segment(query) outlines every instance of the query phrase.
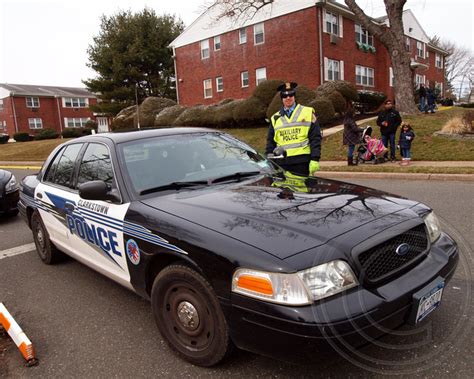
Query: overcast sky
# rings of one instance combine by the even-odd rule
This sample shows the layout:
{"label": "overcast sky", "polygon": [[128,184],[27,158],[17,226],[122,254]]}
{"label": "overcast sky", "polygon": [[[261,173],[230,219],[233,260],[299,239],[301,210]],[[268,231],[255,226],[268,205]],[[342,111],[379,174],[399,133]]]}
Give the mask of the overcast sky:
{"label": "overcast sky", "polygon": [[[83,87],[81,80],[94,77],[95,73],[85,65],[88,61],[86,52],[88,45],[92,43],[92,38],[99,33],[100,18],[103,14],[110,16],[120,10],[140,11],[146,6],[155,10],[158,15],[165,13],[179,15],[187,27],[201,13],[208,0],[27,0],[0,0],[0,83],[53,85]],[[473,0],[408,0],[405,9],[411,9],[429,36],[437,35],[455,42],[474,51],[473,32],[474,9]],[[358,4],[371,16],[380,16],[385,14],[383,0],[359,0]]]}

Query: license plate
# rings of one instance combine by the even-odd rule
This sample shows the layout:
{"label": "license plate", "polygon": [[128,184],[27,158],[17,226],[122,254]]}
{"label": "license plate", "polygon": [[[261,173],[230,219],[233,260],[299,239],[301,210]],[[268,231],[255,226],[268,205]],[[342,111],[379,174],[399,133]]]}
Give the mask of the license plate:
{"label": "license plate", "polygon": [[[421,297],[414,296],[415,300],[419,300],[414,304],[418,304],[416,315],[414,322],[416,324],[424,319],[440,305],[441,300],[444,287],[444,280],[437,280],[417,293]],[[422,295],[419,292],[424,291]]]}

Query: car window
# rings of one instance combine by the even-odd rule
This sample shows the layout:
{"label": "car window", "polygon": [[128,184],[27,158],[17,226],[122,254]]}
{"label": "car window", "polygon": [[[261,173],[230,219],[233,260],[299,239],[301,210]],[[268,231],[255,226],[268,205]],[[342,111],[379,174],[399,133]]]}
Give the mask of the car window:
{"label": "car window", "polygon": [[90,143],[86,149],[80,165],[77,184],[81,184],[89,181],[100,180],[112,185],[113,179],[114,178],[112,165],[109,150],[105,145],[94,143]]}
{"label": "car window", "polygon": [[165,185],[176,182],[191,181],[207,181],[215,178],[240,172],[252,172],[272,169],[270,163],[253,149],[242,142],[226,134],[214,133],[206,133],[200,134],[194,133],[189,135],[164,136],[127,142],[119,146],[119,153],[126,169],[126,172],[135,192],[139,193],[148,189]]}
{"label": "car window", "polygon": [[84,144],[73,144],[67,146],[63,151],[63,153],[58,155],[54,160],[51,165],[46,176],[45,181],[61,186],[70,187],[72,174],[74,169],[74,164],[81,149]]}
{"label": "car window", "polygon": [[54,178],[54,175],[58,165],[60,159],[65,149],[63,147],[56,155],[53,161],[52,161],[47,169],[46,173],[44,177],[44,181],[48,182],[52,182]]}

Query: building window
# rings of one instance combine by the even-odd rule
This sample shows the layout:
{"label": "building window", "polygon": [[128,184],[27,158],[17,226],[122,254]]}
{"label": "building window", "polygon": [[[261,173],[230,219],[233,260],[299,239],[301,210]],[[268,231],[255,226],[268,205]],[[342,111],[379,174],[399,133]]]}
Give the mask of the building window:
{"label": "building window", "polygon": [[424,54],[423,43],[419,41],[418,40],[416,44],[417,50],[417,56],[423,58],[424,58]]}
{"label": "building window", "polygon": [[327,62],[326,68],[327,72],[327,80],[331,81],[334,80],[340,80],[340,62],[337,60],[328,59]]}
{"label": "building window", "polygon": [[405,42],[405,48],[407,52],[410,52],[411,48],[411,42],[409,37],[406,37]]}
{"label": "building window", "polygon": [[244,27],[239,29],[239,42],[240,44],[244,44],[247,43],[247,39],[246,28]]}
{"label": "building window", "polygon": [[200,42],[201,52],[201,59],[205,59],[209,58],[210,54],[209,44],[209,40],[204,40]]}
{"label": "building window", "polygon": [[0,111],[3,111],[4,107],[3,99],[0,99]]}
{"label": "building window", "polygon": [[355,30],[356,42],[358,42],[362,44],[366,44],[372,46],[374,46],[373,37],[364,27],[358,24],[355,24]]}
{"label": "building window", "polygon": [[266,68],[264,67],[262,68],[260,68],[256,69],[256,85],[258,86],[259,84],[267,79],[266,72]]}
{"label": "building window", "polygon": [[415,83],[417,88],[419,88],[421,84],[425,84],[425,75],[416,74],[415,77]]}
{"label": "building window", "polygon": [[254,44],[256,45],[265,43],[264,42],[264,23],[254,24]]}
{"label": "building window", "polygon": [[439,92],[441,96],[443,92],[443,83],[441,82],[435,82],[435,87]]}
{"label": "building window", "polygon": [[223,78],[221,77],[217,77],[216,80],[216,91],[218,92],[222,92],[224,90],[223,83]]}
{"label": "building window", "polygon": [[443,68],[442,57],[440,54],[436,53],[435,56],[435,67],[439,68]]}
{"label": "building window", "polygon": [[207,79],[203,81],[204,94],[204,98],[212,98],[212,81],[211,79]]}
{"label": "building window", "polygon": [[38,97],[26,97],[26,106],[30,108],[38,108],[40,106],[39,99]]}
{"label": "building window", "polygon": [[326,32],[332,34],[339,36],[339,16],[336,14],[326,11],[325,12],[325,20]]}
{"label": "building window", "polygon": [[41,129],[43,128],[42,123],[42,119],[40,118],[29,118],[28,120],[28,124],[30,129]]}
{"label": "building window", "polygon": [[374,70],[375,69],[362,66],[356,65],[356,84],[366,86],[374,86]]}
{"label": "building window", "polygon": [[248,71],[243,71],[245,72],[241,72],[241,87],[244,88],[249,86],[249,75]]}
{"label": "building window", "polygon": [[90,118],[65,118],[65,124],[66,128],[76,128],[85,127],[87,122],[90,121]]}
{"label": "building window", "polygon": [[63,106],[66,107],[71,107],[76,108],[85,107],[89,104],[88,103],[87,99],[83,98],[63,98]]}
{"label": "building window", "polygon": [[217,51],[221,49],[221,41],[220,36],[215,36],[214,39],[214,51]]}

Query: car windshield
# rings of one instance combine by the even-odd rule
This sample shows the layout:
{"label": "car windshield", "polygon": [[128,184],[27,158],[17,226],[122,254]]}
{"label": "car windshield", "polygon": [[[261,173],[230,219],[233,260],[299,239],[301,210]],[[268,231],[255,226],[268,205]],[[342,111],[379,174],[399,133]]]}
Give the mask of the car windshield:
{"label": "car windshield", "polygon": [[219,183],[246,178],[250,176],[273,171],[273,167],[271,163],[256,152],[253,148],[229,135],[221,133],[193,133],[179,135],[163,136],[127,142],[119,145],[119,151],[120,157],[134,191],[139,194],[145,194],[168,189],[192,189],[194,183],[196,188]]}

